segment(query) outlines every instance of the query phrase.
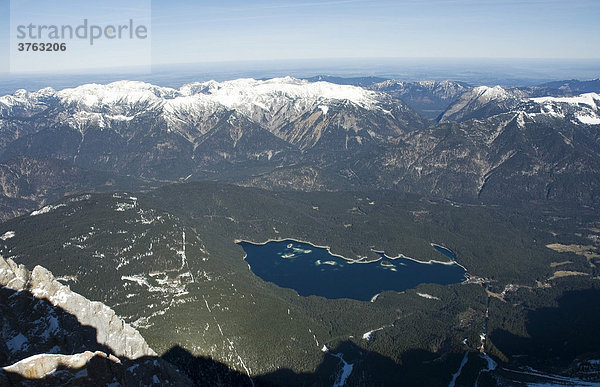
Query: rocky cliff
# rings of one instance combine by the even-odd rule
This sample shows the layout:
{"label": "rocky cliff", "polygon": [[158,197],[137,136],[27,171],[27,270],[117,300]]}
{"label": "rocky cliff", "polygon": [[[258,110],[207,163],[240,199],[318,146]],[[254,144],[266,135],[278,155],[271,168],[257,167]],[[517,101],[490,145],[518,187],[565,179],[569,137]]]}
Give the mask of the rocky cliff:
{"label": "rocky cliff", "polygon": [[186,378],[167,362],[159,358],[137,331],[118,317],[112,309],[99,302],[93,302],[74,292],[54,278],[51,272],[38,265],[31,271],[9,259],[0,258],[0,319],[2,328],[0,332],[0,366],[4,366],[0,371],[0,384],[39,385],[51,384],[70,385],[85,385],[117,383],[124,385],[136,385],[147,379],[143,384],[159,384],[167,381],[185,385]]}

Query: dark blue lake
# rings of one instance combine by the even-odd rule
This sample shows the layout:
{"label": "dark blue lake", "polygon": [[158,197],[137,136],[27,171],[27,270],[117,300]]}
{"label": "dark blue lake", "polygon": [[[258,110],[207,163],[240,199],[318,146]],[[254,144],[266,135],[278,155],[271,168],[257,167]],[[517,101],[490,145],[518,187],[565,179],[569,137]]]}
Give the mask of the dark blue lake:
{"label": "dark blue lake", "polygon": [[[292,240],[283,240],[257,244],[243,241],[239,243],[246,253],[246,260],[254,274],[266,281],[272,282],[281,287],[294,289],[302,296],[316,295],[332,299],[345,298],[367,301],[377,294],[387,290],[402,291],[413,288],[422,283],[450,284],[464,282],[466,272],[464,268],[456,263],[424,263],[403,257],[392,259],[379,252],[382,259],[372,263],[353,263],[343,258],[331,255],[327,249]],[[436,250],[454,260],[455,254],[441,246],[433,245]]]}

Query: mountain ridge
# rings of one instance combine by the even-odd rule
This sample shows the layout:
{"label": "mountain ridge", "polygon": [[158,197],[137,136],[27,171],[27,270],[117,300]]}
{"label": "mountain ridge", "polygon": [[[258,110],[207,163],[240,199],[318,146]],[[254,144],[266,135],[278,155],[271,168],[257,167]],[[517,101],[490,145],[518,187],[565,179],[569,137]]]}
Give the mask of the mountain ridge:
{"label": "mountain ridge", "polygon": [[[555,89],[554,96],[543,95],[549,88],[472,87],[460,82],[439,82],[429,81],[406,83],[391,81],[370,84],[369,88],[303,80],[287,77],[265,80],[243,79],[221,82],[212,81],[187,84],[178,89],[166,88],[141,82],[121,81],[105,85],[92,84],[59,91],[47,88],[32,93],[20,91],[11,96],[0,97],[0,161],[6,162],[19,157],[61,159],[77,168],[106,171],[110,174],[128,175],[161,183],[188,180],[217,180],[266,188],[309,190],[367,189],[371,188],[394,189],[462,201],[506,204],[511,200],[571,200],[591,204],[599,200],[588,191],[597,184],[598,135],[593,128],[600,122],[600,110],[596,93],[567,96],[572,90],[594,87],[594,83]],[[426,120],[401,100],[404,92],[413,102],[446,107],[439,124]],[[19,215],[29,198],[25,193],[6,198],[7,216]],[[574,167],[552,157],[551,153],[566,145],[572,149]],[[503,184],[491,175],[502,171],[515,179],[513,186]],[[505,123],[513,120],[518,130],[511,136],[503,135]],[[567,177],[566,170],[581,176],[587,186],[573,183]],[[13,192],[10,174],[5,186],[5,192]],[[75,187],[74,191],[81,192],[92,187]],[[39,206],[46,202],[42,199],[34,201]]]}

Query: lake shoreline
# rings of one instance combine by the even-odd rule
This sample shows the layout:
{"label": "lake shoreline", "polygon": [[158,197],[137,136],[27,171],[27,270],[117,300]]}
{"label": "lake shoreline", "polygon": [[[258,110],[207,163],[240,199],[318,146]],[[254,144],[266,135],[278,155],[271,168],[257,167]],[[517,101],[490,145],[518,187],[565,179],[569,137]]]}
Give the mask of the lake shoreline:
{"label": "lake shoreline", "polygon": [[[440,264],[450,266],[456,265],[464,269],[467,274],[468,272],[467,268],[458,263],[456,259],[448,261],[429,260],[425,261],[406,256],[401,253],[394,257],[387,256],[384,250],[371,249],[371,251],[384,256],[373,260],[367,260],[362,258],[358,259],[351,259],[338,254],[333,253],[330,246],[322,245],[318,245],[311,242],[292,238],[284,238],[274,239],[270,238],[264,242],[257,242],[241,239],[235,239],[234,244],[248,243],[261,246],[273,242],[280,242],[291,241],[309,245],[315,248],[319,248],[324,249],[332,256],[340,258],[352,264],[366,264],[378,262],[384,259],[396,260],[399,259],[405,259],[413,261],[420,264],[428,264],[426,265]],[[442,245],[434,243],[430,243],[431,247],[438,246],[451,252],[456,257],[455,253],[451,250]],[[246,260],[247,254],[245,254],[243,259]]]}
{"label": "lake shoreline", "polygon": [[[251,272],[263,280],[284,288],[294,289],[300,297],[314,295],[331,299],[344,298],[373,302],[377,295],[386,291],[402,292],[416,287],[422,283],[431,283],[445,285],[462,283],[468,279],[467,270],[455,261],[420,261],[401,254],[396,257],[387,257],[383,252],[379,252],[379,260],[350,260],[338,254],[332,254],[329,246],[319,246],[313,243],[290,238],[285,238],[256,243],[251,241],[236,239],[236,244],[240,245],[246,253],[243,258]],[[353,265],[353,263],[361,263],[373,265]],[[357,287],[358,282],[362,285]]]}

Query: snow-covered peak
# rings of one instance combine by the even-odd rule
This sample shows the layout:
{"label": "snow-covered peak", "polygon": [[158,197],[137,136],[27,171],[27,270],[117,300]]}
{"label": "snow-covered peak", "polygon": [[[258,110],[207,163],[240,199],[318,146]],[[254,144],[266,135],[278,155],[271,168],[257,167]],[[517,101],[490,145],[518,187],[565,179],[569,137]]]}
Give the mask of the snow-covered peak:
{"label": "snow-covered peak", "polygon": [[56,92],[53,88],[47,87],[34,92],[29,92],[24,89],[20,89],[16,91],[11,95],[0,96],[0,103],[7,107],[22,104],[34,103],[41,99],[46,98],[53,96]]}
{"label": "snow-covered peak", "polygon": [[507,99],[514,96],[512,93],[507,92],[507,90],[502,87],[498,85],[493,87],[483,86],[478,86],[473,89],[472,93],[480,103],[486,103],[493,100],[503,99]]}
{"label": "snow-covered peak", "polygon": [[493,101],[519,100],[527,96],[524,91],[514,88],[506,89],[499,85],[491,87],[489,86],[478,86],[463,94],[460,99],[463,104],[475,104],[482,105]]}
{"label": "snow-covered peak", "polygon": [[16,105],[23,104],[27,102],[29,93],[25,90],[21,89],[16,91],[13,95],[7,95],[0,97],[0,108],[10,108]]}
{"label": "snow-covered peak", "polygon": [[17,90],[14,94],[2,96],[0,98],[0,115],[9,114],[14,114],[18,116],[30,116],[46,109],[47,107],[46,102],[54,96],[56,92],[53,88],[47,87],[34,92],[29,92],[23,89]]}
{"label": "snow-covered peak", "polygon": [[[64,89],[57,92],[51,89],[44,89],[34,93],[20,91],[11,96],[7,96],[0,98],[0,106],[9,104],[14,105],[16,100],[24,102],[31,101],[32,95],[52,95],[80,119],[89,120],[88,113],[118,115],[128,118],[132,117],[141,109],[156,109],[164,114],[167,122],[174,122],[190,115],[194,117],[206,117],[220,110],[235,110],[264,124],[276,114],[299,115],[312,111],[323,105],[328,105],[332,101],[348,101],[366,109],[375,109],[385,95],[356,86],[340,85],[324,82],[311,82],[288,77],[265,80],[247,78],[221,82],[212,81],[187,84],[178,89],[156,86],[148,83],[136,81],[119,81],[107,84],[87,84],[73,88]],[[94,123],[100,119],[95,116]]]}
{"label": "snow-covered peak", "polygon": [[506,89],[498,85],[493,87],[485,86],[478,86],[469,91],[465,92],[461,97],[448,108],[441,118],[441,121],[454,121],[475,118],[483,118],[490,115],[512,110],[517,107],[526,96],[525,92],[516,88]]}
{"label": "snow-covered peak", "polygon": [[577,105],[581,104],[589,106],[595,110],[597,110],[600,103],[600,95],[596,93],[586,93],[578,96],[570,97],[550,97],[552,96],[545,97],[531,98],[531,101],[542,104],[547,103],[565,103],[570,104]]}
{"label": "snow-covered peak", "polygon": [[158,86],[138,81],[120,81],[107,84],[88,84],[56,91],[50,89],[35,93],[48,95],[52,98],[46,98],[32,104],[31,93],[21,92],[3,98],[29,101],[28,105],[18,108],[4,108],[0,99],[0,113],[30,115],[34,111],[53,105],[53,120],[62,122],[83,133],[89,128],[115,128],[121,133],[126,133],[138,123],[134,119],[152,111],[154,119],[167,124],[167,131],[176,131],[191,139],[209,129],[227,111],[233,110],[265,128],[274,132],[291,122],[295,122],[303,116],[318,112],[332,119],[340,108],[345,111],[364,110],[378,111],[388,115],[399,102],[394,102],[388,94],[350,85],[340,85],[323,81],[314,82],[288,77],[264,80],[246,78],[220,82],[214,81],[190,83],[182,86],[178,89]]}
{"label": "snow-covered peak", "polygon": [[291,100],[303,100],[306,105],[315,105],[318,101],[331,100],[347,100],[365,108],[372,108],[377,102],[376,93],[356,86],[341,85],[320,81],[316,83],[289,77],[264,80],[257,80],[249,78],[220,82],[212,81],[185,85],[180,89],[181,95],[191,95],[202,93],[208,96],[213,100],[229,108],[236,109],[246,106],[255,105],[267,110],[273,105],[274,100],[280,99]]}
{"label": "snow-covered peak", "polygon": [[334,106],[339,103],[350,103],[368,110],[381,109],[380,102],[387,101],[387,95],[355,86],[335,84],[321,81],[315,82],[288,77],[263,80],[246,78],[220,82],[212,81],[187,84],[180,88],[176,97],[165,101],[164,106],[167,122],[174,123],[182,119],[194,121],[201,117],[207,117],[214,112],[221,110],[234,110],[244,115],[252,121],[272,130],[281,127],[285,123],[294,121],[303,115],[320,109],[325,115],[330,109],[323,110],[323,106]]}
{"label": "snow-covered peak", "polygon": [[88,84],[72,88],[64,89],[58,92],[57,95],[63,103],[91,107],[103,105],[113,105],[119,103],[125,103],[129,104],[143,102],[149,102],[158,103],[162,99],[172,97],[176,94],[176,90],[152,85],[147,83],[136,81],[117,81],[106,85],[94,84]]}
{"label": "snow-covered peak", "polygon": [[600,125],[600,95],[596,93],[586,93],[578,96],[568,97],[545,97],[531,98],[530,101],[536,104],[534,109],[539,110],[539,114],[543,114],[563,118],[568,114],[572,114],[580,123],[591,125]]}
{"label": "snow-covered peak", "polygon": [[186,84],[179,89],[158,86],[138,81],[119,81],[107,84],[87,84],[58,91],[48,88],[31,93],[21,89],[12,95],[0,97],[0,104],[6,106],[36,102],[42,97],[54,97],[67,106],[82,108],[87,111],[105,111],[107,107],[115,107],[119,110],[140,103],[146,107],[169,105],[167,111],[194,105],[205,107],[219,105],[228,109],[236,109],[243,112],[256,109],[275,112],[283,104],[296,103],[298,109],[307,108],[315,108],[321,104],[332,100],[349,101],[364,108],[374,109],[382,98],[381,94],[357,86],[341,85],[321,81],[314,82],[288,77],[259,80],[248,78],[221,82],[211,81]]}

